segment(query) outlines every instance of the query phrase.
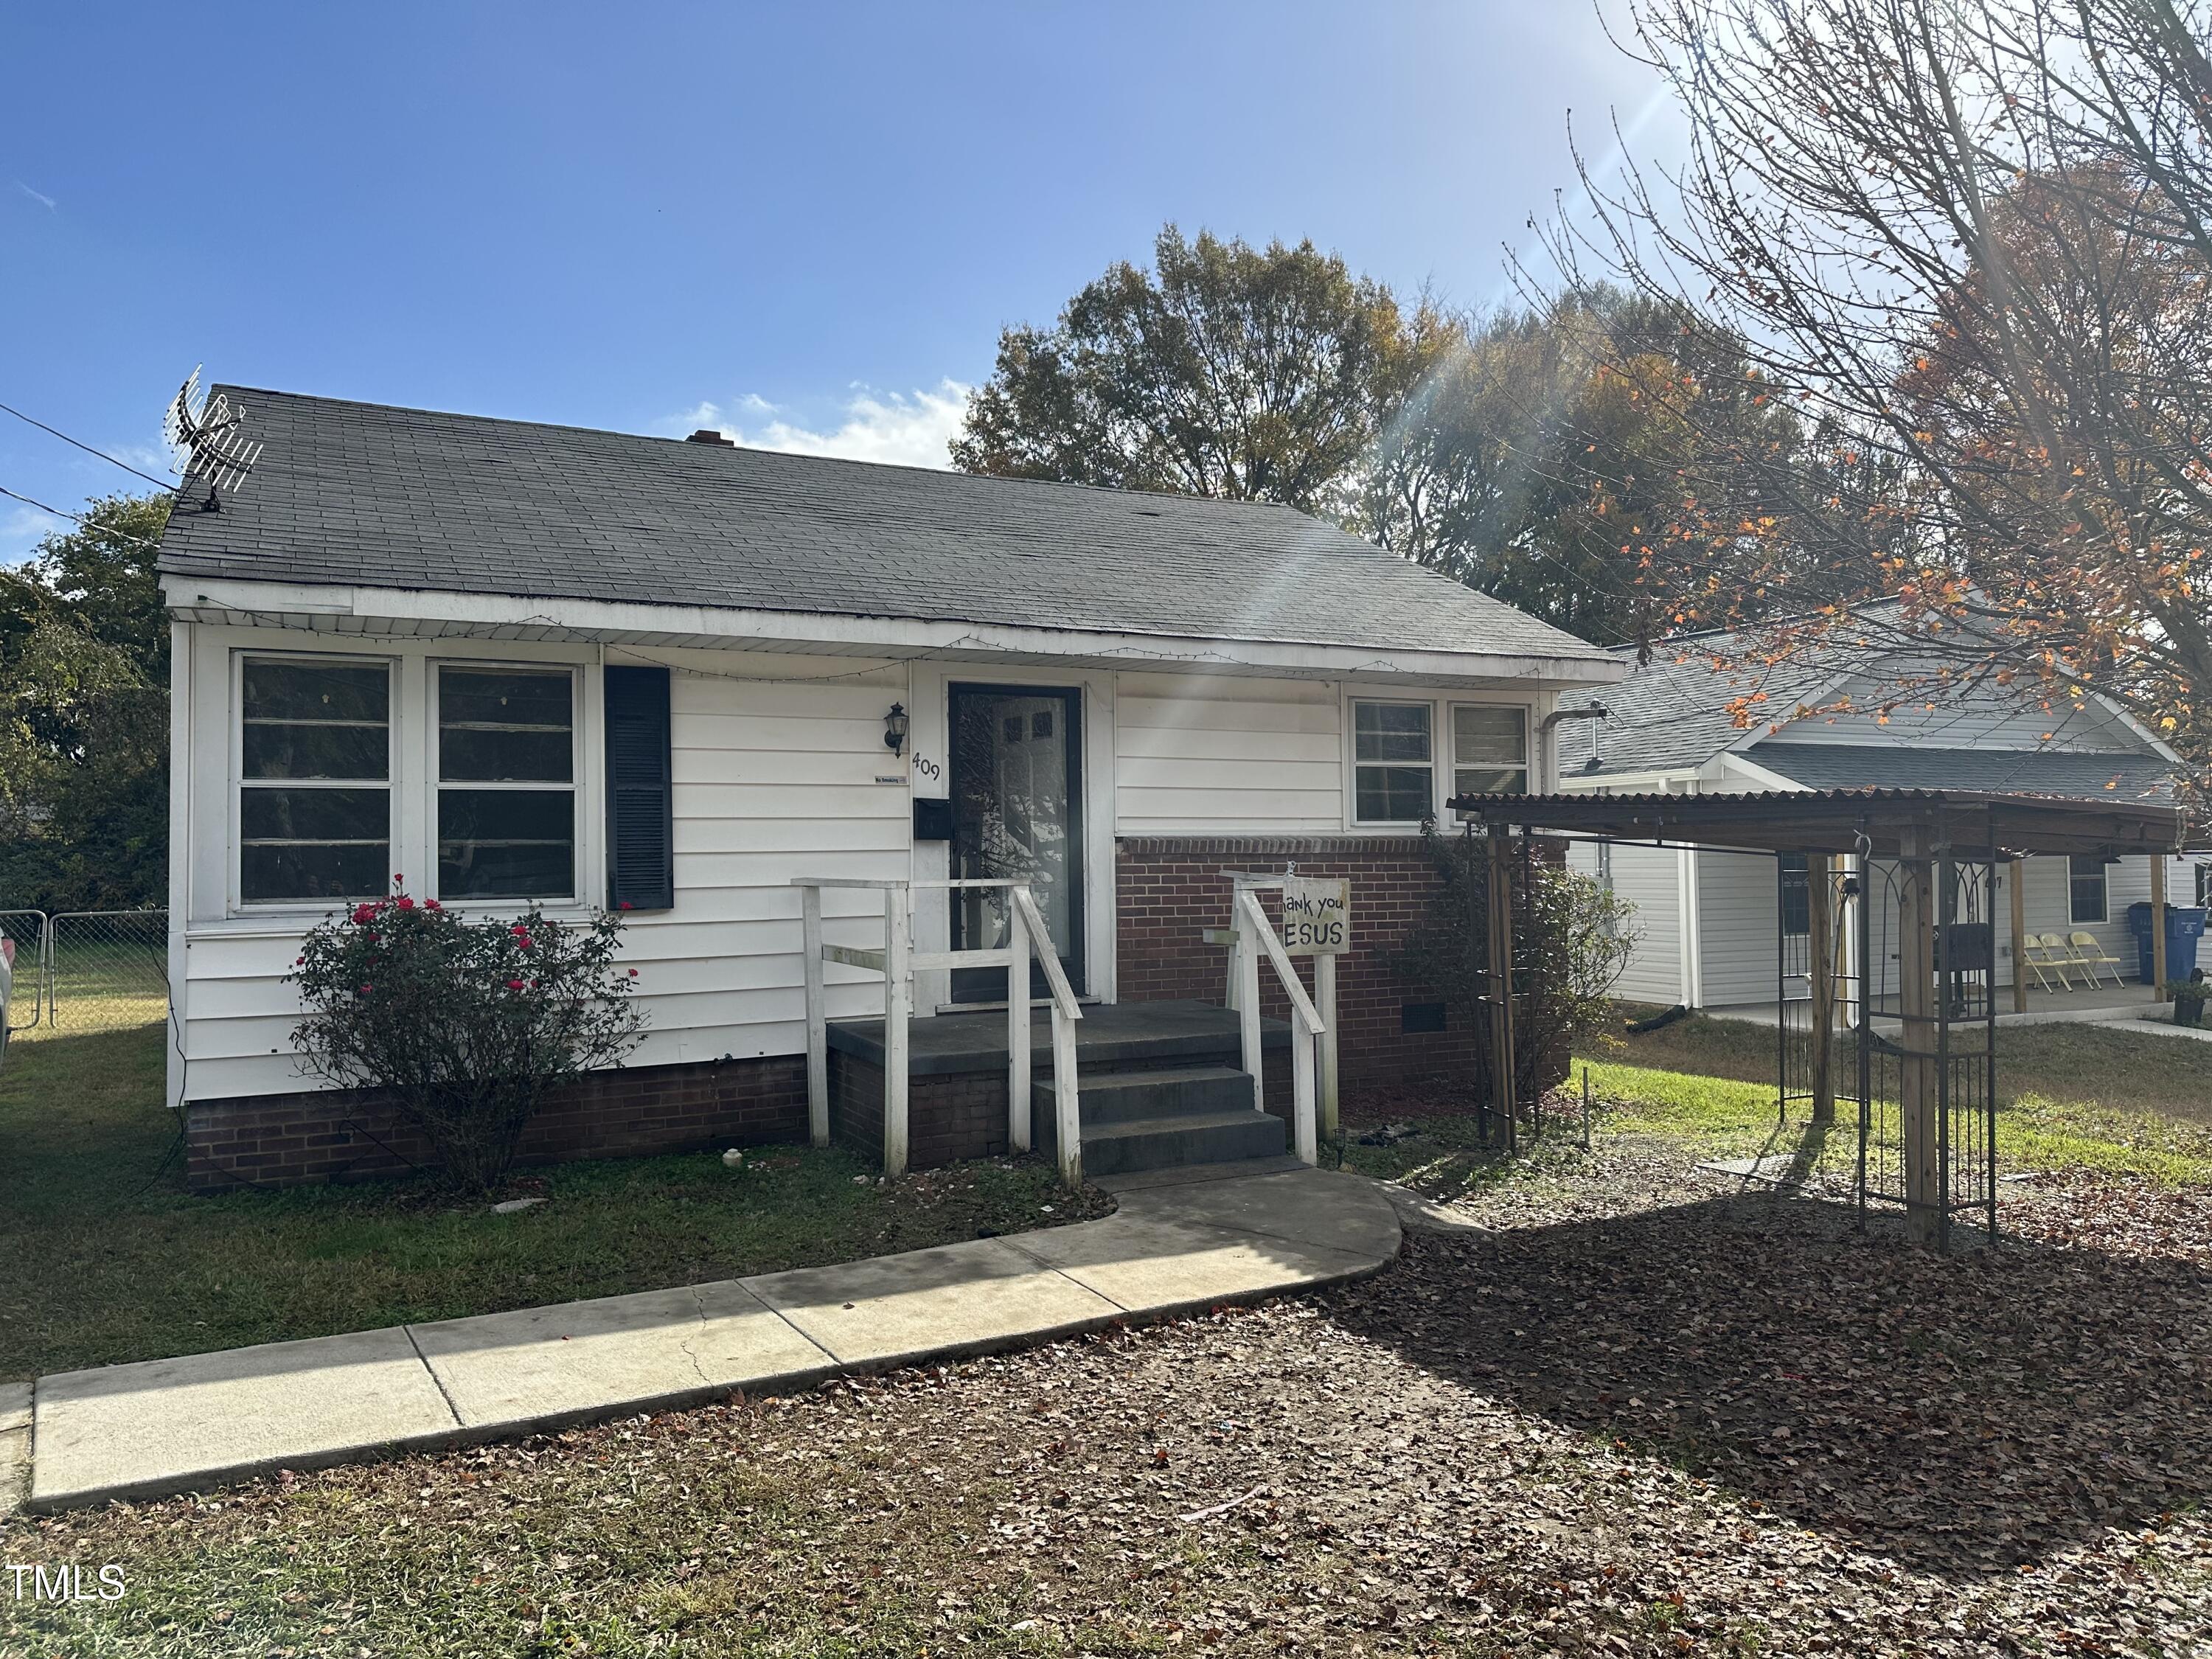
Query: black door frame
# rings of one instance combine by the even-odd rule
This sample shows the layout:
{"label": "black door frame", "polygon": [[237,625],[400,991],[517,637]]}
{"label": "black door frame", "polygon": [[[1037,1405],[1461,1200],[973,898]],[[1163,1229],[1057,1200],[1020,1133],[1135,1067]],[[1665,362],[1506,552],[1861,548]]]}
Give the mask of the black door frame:
{"label": "black door frame", "polygon": [[[1069,841],[1070,928],[1069,952],[1060,959],[1072,987],[1079,996],[1088,988],[1087,933],[1088,872],[1085,842],[1083,687],[954,680],[946,685],[947,793],[955,805],[956,836],[948,851],[952,874],[958,874],[957,807],[963,797],[959,739],[959,705],[963,696],[1048,698],[1060,702],[1066,712],[1063,723],[1068,801],[1066,829]],[[950,989],[955,1003],[1003,1000],[1006,994],[995,969],[954,969]],[[962,909],[957,890],[948,907],[951,949],[961,949]],[[1041,998],[1049,994],[1041,964],[1031,961],[1031,997]]]}

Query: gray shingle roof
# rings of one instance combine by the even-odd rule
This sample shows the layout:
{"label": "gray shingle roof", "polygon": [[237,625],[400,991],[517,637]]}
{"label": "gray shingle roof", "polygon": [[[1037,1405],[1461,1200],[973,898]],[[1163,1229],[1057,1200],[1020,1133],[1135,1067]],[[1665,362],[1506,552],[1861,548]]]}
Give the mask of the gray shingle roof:
{"label": "gray shingle roof", "polygon": [[[1601,764],[1590,775],[1693,768],[1728,749],[1745,736],[1727,708],[1735,700],[1765,693],[1765,705],[1780,714],[1816,697],[1839,677],[1840,668],[1828,662],[1796,660],[1761,667],[1716,666],[1716,657],[1730,650],[1734,641],[1725,635],[1655,643],[1653,659],[1598,696],[1610,712],[1598,730]],[[1626,647],[1619,654],[1633,665],[1635,652]],[[1569,761],[1576,750],[1570,738]]]}
{"label": "gray shingle roof", "polygon": [[2173,799],[2172,768],[2154,752],[2113,753],[2056,750],[1949,749],[1763,742],[1742,752],[1742,758],[1818,791],[1885,788],[2041,794],[2079,799],[2170,804]]}
{"label": "gray shingle roof", "polygon": [[176,574],[806,612],[1610,663],[1607,653],[1289,507],[998,479],[222,386],[263,452],[250,480],[212,514],[192,510],[193,487],[165,532],[160,568]]}

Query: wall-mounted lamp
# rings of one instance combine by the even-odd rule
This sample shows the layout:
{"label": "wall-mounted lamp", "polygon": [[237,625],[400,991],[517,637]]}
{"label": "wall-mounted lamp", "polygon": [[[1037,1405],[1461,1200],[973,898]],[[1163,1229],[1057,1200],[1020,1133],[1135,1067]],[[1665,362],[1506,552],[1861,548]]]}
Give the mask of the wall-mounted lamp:
{"label": "wall-mounted lamp", "polygon": [[884,742],[895,756],[902,755],[909,728],[909,719],[902,703],[895,702],[884,716],[885,732]]}

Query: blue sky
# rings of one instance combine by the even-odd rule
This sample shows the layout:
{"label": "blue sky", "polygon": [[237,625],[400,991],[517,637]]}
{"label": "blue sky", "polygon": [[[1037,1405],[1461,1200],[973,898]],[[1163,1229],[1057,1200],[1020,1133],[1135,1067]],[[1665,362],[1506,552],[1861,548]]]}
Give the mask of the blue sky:
{"label": "blue sky", "polygon": [[[159,410],[195,362],[221,380],[378,401],[673,434],[708,420],[751,442],[939,465],[964,387],[987,376],[1002,325],[1044,320],[1115,258],[1143,258],[1163,221],[1261,240],[1308,237],[1391,284],[1481,304],[1504,294],[1500,251],[1572,184],[1567,112],[1594,155],[1612,150],[1610,121],[1638,122],[1638,151],[1666,155],[1674,130],[1649,74],[1607,43],[1587,0],[1500,0],[1046,4],[233,6],[17,7],[0,76],[0,400],[160,472]],[[65,508],[134,480],[0,415],[0,485]],[[0,560],[20,557],[55,520],[0,499]]]}

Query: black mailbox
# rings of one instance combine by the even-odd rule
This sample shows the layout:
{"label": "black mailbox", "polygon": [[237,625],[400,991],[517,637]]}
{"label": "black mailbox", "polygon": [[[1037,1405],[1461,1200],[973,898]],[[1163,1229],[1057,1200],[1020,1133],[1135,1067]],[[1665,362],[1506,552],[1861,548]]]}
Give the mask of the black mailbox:
{"label": "black mailbox", "polygon": [[915,841],[950,842],[953,837],[952,804],[949,799],[915,796],[913,800],[913,836]]}

